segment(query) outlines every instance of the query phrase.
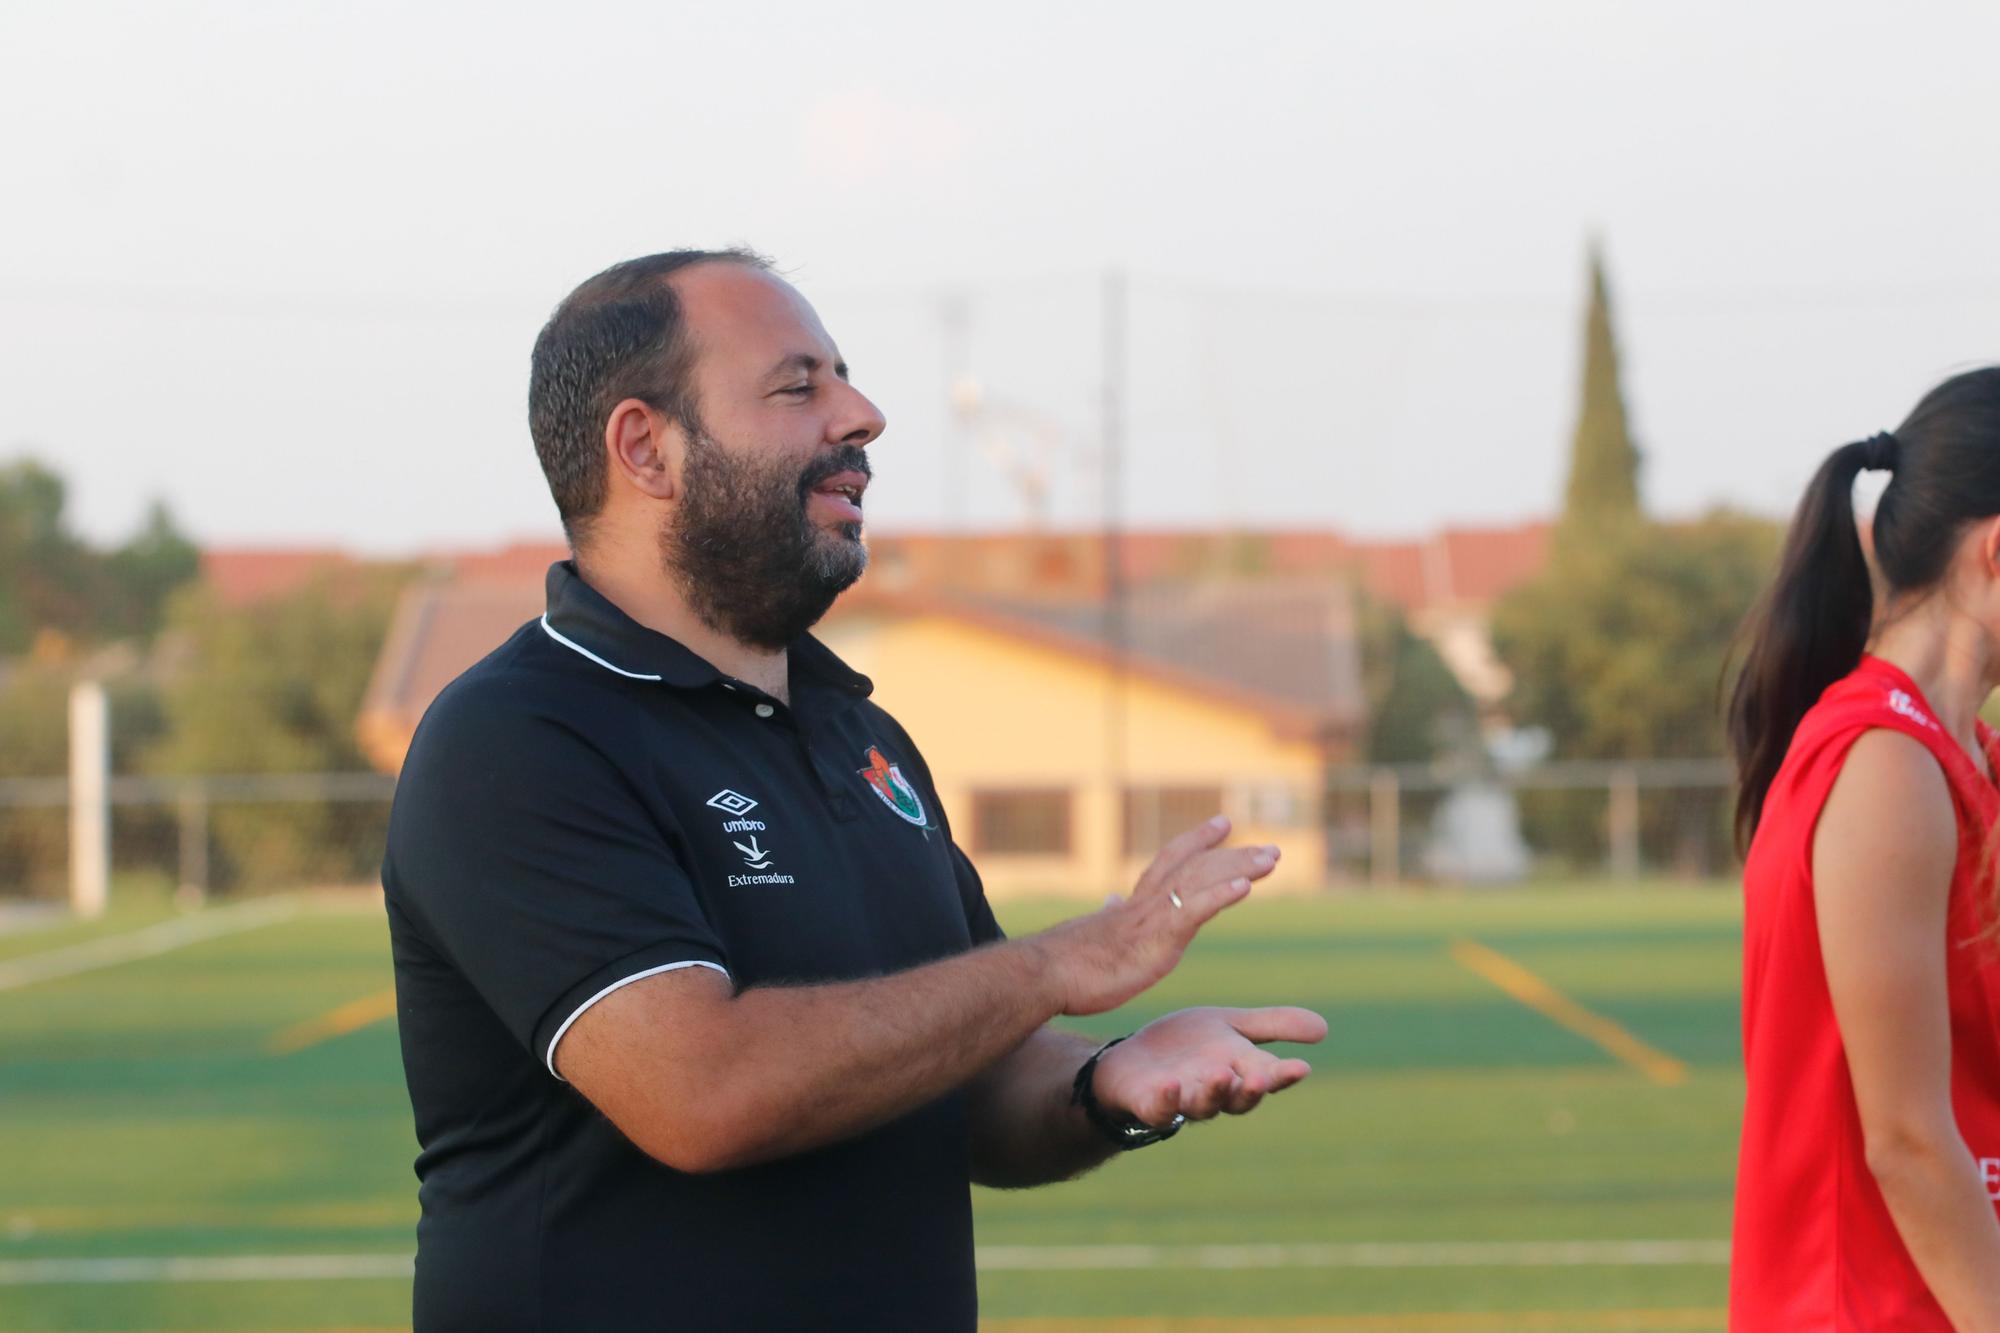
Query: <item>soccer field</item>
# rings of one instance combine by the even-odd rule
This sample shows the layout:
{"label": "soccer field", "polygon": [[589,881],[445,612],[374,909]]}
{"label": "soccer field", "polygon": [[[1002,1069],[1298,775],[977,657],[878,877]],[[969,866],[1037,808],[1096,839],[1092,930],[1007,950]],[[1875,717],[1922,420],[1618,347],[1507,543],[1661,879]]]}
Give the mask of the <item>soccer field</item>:
{"label": "soccer field", "polygon": [[[1212,925],[1174,976],[1130,1009],[1077,1024],[1110,1036],[1185,1003],[1305,1003],[1331,1020],[1312,1079],[1246,1118],[1201,1126],[1069,1185],[1012,1194],[977,1191],[983,1308],[990,1328],[1018,1333],[1195,1333],[1237,1328],[1464,1333],[1506,1330],[1721,1330],[1734,1139],[1741,1096],[1737,1018],[1739,911],[1732,891],[1665,888],[1251,902]],[[386,996],[391,977],[378,899],[274,899],[182,917],[139,904],[94,927],[60,926],[0,935],[0,1331],[388,1330],[405,1328],[414,1207],[413,1138]],[[1076,907],[1003,905],[1002,922],[1019,933]]]}

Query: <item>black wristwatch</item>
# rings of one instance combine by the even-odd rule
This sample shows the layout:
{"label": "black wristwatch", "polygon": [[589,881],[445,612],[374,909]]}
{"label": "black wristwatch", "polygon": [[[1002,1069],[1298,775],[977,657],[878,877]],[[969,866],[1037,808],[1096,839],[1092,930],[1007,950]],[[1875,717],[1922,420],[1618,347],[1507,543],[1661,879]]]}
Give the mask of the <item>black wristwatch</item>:
{"label": "black wristwatch", "polygon": [[1112,1117],[1099,1103],[1094,1093],[1094,1075],[1098,1062],[1105,1053],[1127,1038],[1121,1036],[1103,1045],[1085,1061],[1074,1078],[1070,1103],[1081,1108],[1092,1126],[1120,1151],[1129,1151],[1168,1139],[1178,1132],[1186,1122],[1186,1117],[1177,1113],[1165,1127],[1155,1128],[1139,1121]]}

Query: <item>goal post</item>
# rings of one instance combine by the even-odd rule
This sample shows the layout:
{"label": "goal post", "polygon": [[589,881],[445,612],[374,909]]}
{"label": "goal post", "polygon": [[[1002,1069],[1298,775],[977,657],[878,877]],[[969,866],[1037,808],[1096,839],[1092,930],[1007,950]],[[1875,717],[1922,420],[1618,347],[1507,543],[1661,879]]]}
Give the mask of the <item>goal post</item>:
{"label": "goal post", "polygon": [[110,821],[109,798],[110,741],[107,700],[102,685],[92,680],[75,684],[69,698],[70,765],[69,782],[70,848],[70,897],[73,911],[81,918],[101,917],[107,907],[110,864]]}

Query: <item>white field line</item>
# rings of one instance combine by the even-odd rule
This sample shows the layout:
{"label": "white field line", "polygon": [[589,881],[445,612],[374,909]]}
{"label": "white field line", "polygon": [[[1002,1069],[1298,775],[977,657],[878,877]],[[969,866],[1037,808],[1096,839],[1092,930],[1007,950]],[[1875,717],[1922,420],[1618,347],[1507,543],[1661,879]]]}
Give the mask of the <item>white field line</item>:
{"label": "white field line", "polygon": [[[1089,1270],[1341,1268],[1368,1269],[1455,1267],[1537,1268],[1555,1267],[1710,1266],[1728,1263],[1729,1243],[1721,1240],[1476,1242],[1225,1245],[988,1246],[977,1249],[977,1266],[984,1270]],[[408,1279],[415,1269],[410,1256],[387,1254],[303,1254],[152,1258],[53,1258],[0,1261],[0,1286],[168,1282],[319,1281],[349,1279]]]}
{"label": "white field line", "polygon": [[207,910],[126,933],[100,938],[71,946],[0,961],[0,992],[159,955],[207,940],[263,926],[298,915],[301,906],[293,897],[257,899]]}
{"label": "white field line", "polygon": [[1228,1245],[987,1246],[978,1248],[978,1266],[984,1269],[1167,1269],[1358,1268],[1640,1266],[1711,1265],[1729,1262],[1729,1242],[1717,1240],[1626,1241],[1469,1242],[1232,1244]]}
{"label": "white field line", "polygon": [[55,1258],[0,1261],[0,1286],[45,1285],[85,1285],[151,1282],[320,1281],[350,1279],[409,1279],[415,1270],[412,1256],[393,1254],[304,1254],[142,1258]]}

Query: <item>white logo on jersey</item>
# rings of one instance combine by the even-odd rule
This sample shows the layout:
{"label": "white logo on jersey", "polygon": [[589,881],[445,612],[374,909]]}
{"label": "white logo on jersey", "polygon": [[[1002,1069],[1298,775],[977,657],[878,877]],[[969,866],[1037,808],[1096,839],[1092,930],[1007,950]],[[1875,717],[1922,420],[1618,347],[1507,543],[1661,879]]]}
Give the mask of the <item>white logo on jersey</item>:
{"label": "white logo on jersey", "polygon": [[744,818],[760,802],[725,787],[704,803],[733,817],[722,824],[723,831],[730,833],[746,832],[752,834],[747,843],[732,840],[732,845],[743,858],[746,870],[766,873],[750,874],[729,874],[726,879],[731,888],[770,884],[792,884],[797,881],[792,875],[770,871],[773,863],[771,850],[763,848],[757,834],[768,828],[764,821]]}
{"label": "white logo on jersey", "polygon": [[758,801],[726,788],[707,799],[707,805],[739,818],[758,805]]}
{"label": "white logo on jersey", "polygon": [[1932,730],[1939,730],[1938,724],[1917,707],[1909,693],[1899,690],[1892,690],[1889,695],[1889,705],[1892,710]]}
{"label": "white logo on jersey", "polygon": [[749,868],[759,870],[768,869],[772,863],[768,851],[760,847],[758,840],[753,833],[748,845],[741,842],[733,842],[733,846],[742,854]]}

